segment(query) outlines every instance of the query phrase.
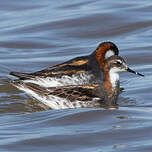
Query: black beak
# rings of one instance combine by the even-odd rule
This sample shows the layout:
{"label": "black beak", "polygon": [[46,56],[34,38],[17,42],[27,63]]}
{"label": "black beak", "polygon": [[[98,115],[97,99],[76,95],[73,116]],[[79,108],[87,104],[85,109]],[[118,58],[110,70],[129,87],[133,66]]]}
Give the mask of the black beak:
{"label": "black beak", "polygon": [[134,71],[129,68],[127,68],[127,71],[135,74],[140,76],[144,77],[144,75]]}

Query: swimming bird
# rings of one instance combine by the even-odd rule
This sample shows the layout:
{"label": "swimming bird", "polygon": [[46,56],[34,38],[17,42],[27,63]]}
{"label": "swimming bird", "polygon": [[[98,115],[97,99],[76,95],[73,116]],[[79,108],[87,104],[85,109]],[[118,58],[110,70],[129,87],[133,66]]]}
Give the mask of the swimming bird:
{"label": "swimming bird", "polygon": [[19,80],[24,80],[22,81],[28,83],[26,82],[37,84],[44,87],[64,86],[67,85],[80,85],[93,83],[102,82],[104,79],[104,73],[103,71],[105,59],[106,59],[113,55],[118,55],[119,51],[117,47],[114,43],[110,42],[104,42],[100,44],[99,44],[97,48],[90,55],[86,56],[80,56],[72,59],[68,61],[48,68],[37,72],[27,74],[29,73],[11,72],[10,74],[19,78]]}
{"label": "swimming bird", "polygon": [[117,99],[119,94],[120,88],[119,89],[120,84],[119,79],[119,73],[125,71],[130,72],[136,74],[140,76],[145,76],[141,74],[130,69],[127,65],[125,61],[122,57],[115,55],[106,59],[104,67],[105,78],[104,82],[91,84],[84,85],[80,85],[62,86],[45,88],[39,85],[32,83],[29,82],[25,83],[24,81],[20,80],[13,82],[12,84],[19,89],[26,92],[29,95],[34,98],[35,98],[43,103],[53,109],[77,108],[88,107],[102,107],[112,108],[117,106]]}

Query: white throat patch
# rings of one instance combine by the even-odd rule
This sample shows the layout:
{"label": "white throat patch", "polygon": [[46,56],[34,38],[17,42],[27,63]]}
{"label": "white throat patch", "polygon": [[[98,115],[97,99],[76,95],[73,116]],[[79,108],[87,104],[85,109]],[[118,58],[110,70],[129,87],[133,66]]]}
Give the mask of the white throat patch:
{"label": "white throat patch", "polygon": [[112,50],[108,50],[105,55],[105,59],[106,59],[114,55],[115,55],[113,51]]}
{"label": "white throat patch", "polygon": [[117,83],[119,80],[119,75],[120,69],[116,68],[112,68],[109,72],[110,81],[111,83],[113,88],[115,88]]}

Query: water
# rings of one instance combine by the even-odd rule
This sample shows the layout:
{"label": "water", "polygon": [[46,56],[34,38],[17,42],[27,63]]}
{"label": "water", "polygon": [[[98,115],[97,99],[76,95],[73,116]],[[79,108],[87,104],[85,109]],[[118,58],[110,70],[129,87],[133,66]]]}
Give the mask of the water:
{"label": "water", "polygon": [[[130,151],[145,152],[152,152],[152,117],[151,119],[152,111],[151,94],[152,88],[151,77],[152,66],[151,62],[152,50],[151,36],[152,32],[152,6],[150,0],[144,1],[105,1],[78,0],[76,1],[65,0],[51,1],[47,0],[39,1],[32,0],[24,2],[17,0],[11,1],[9,0],[1,1],[0,10],[0,70],[0,140],[0,151],[5,152],[36,151],[73,152],[126,152]],[[33,72],[67,60],[77,56],[86,55],[92,52],[101,41],[111,41],[117,44],[120,50],[120,55],[126,59],[131,68],[144,74],[144,78],[125,73],[121,75],[121,86],[126,89],[120,96],[118,102],[120,106],[118,110],[90,109],[51,110],[43,105],[31,99],[25,94],[10,85],[9,80],[15,78],[9,75],[9,71],[29,72]]]}

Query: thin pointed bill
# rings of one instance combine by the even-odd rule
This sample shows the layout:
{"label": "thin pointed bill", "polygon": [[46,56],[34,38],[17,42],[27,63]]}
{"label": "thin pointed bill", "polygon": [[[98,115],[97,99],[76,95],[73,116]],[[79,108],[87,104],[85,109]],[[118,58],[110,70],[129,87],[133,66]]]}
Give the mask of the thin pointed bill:
{"label": "thin pointed bill", "polygon": [[140,76],[144,77],[144,75],[134,71],[129,68],[127,68],[127,71],[135,74]]}

